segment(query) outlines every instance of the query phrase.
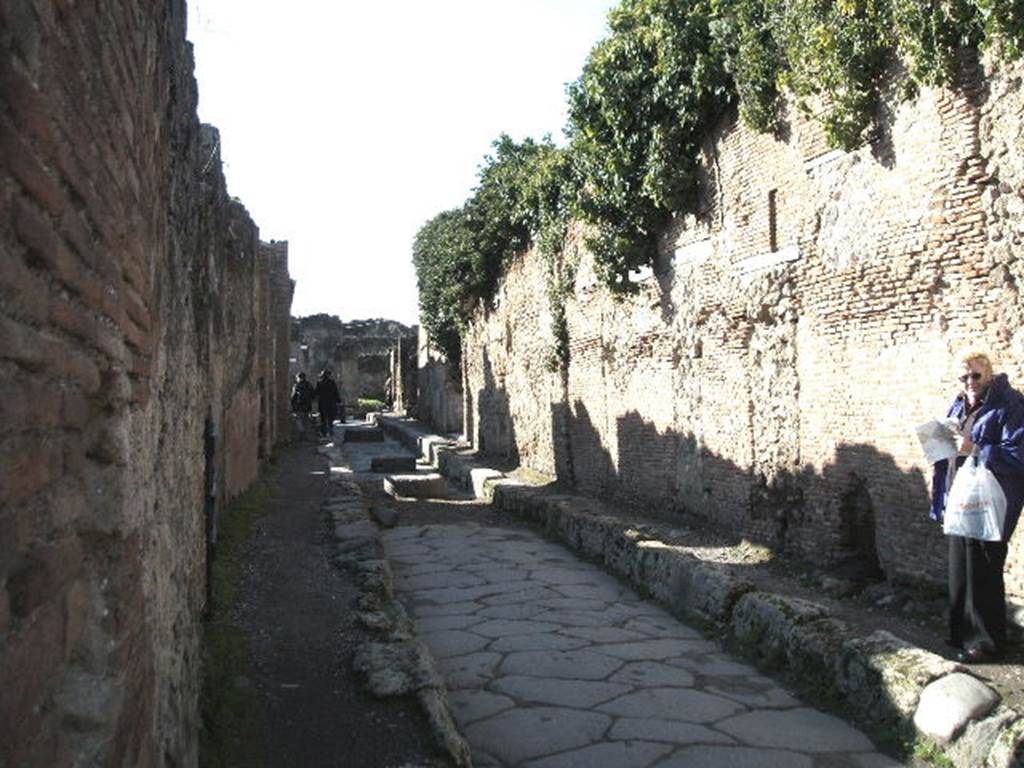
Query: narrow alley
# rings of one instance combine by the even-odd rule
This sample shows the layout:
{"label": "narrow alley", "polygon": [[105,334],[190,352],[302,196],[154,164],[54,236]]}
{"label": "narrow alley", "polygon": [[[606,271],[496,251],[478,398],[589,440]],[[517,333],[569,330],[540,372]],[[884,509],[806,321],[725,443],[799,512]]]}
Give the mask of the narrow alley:
{"label": "narrow alley", "polygon": [[[369,471],[371,465],[413,459],[411,452],[368,427],[349,425],[353,439],[320,449],[330,457],[332,481],[338,489],[331,503],[352,510],[351,490],[361,489],[363,511],[384,524],[379,534],[398,599],[404,606],[442,679],[458,730],[467,742],[473,766],[513,768],[667,768],[679,766],[769,768],[878,768],[902,764],[878,752],[868,737],[837,717],[804,704],[796,695],[724,650],[722,646],[598,567],[450,485],[447,499],[385,496],[383,475]],[[352,517],[338,530],[341,553],[352,552],[350,535],[366,537],[366,524]],[[382,754],[377,762],[340,762],[336,765],[399,766]],[[411,493],[417,492],[411,475],[401,475]],[[422,464],[418,471],[425,483],[432,480]]]}

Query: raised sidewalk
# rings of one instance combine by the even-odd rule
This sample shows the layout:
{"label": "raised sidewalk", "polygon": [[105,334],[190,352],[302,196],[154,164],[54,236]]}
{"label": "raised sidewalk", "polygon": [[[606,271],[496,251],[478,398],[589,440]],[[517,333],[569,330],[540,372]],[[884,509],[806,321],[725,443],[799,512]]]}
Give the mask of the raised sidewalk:
{"label": "raised sidewalk", "polygon": [[961,768],[1010,768],[1024,765],[1024,718],[969,669],[880,629],[860,637],[823,604],[758,589],[733,566],[701,559],[698,548],[688,546],[665,534],[667,527],[649,523],[635,524],[607,513],[600,501],[512,479],[478,461],[475,453],[442,436],[432,434],[413,419],[379,415],[378,422],[387,435],[414,450],[451,479],[473,490],[502,510],[532,521],[551,535],[653,596],[682,618],[701,621],[722,633],[760,666],[781,672],[807,699],[839,711],[878,736],[914,741],[925,754],[940,755]]}

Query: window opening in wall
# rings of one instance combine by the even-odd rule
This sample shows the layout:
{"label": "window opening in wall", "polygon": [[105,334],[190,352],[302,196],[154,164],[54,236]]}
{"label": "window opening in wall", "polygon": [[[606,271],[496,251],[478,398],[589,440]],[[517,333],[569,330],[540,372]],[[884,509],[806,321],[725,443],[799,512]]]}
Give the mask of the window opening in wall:
{"label": "window opening in wall", "polygon": [[768,192],[768,228],[769,246],[770,252],[774,252],[778,251],[777,223],[777,190],[773,189]]}
{"label": "window opening in wall", "polygon": [[850,487],[840,498],[839,510],[840,514],[839,527],[839,549],[834,573],[856,583],[865,583],[879,580],[883,575],[877,552],[876,537],[875,514],[871,497],[863,479],[854,476]]}

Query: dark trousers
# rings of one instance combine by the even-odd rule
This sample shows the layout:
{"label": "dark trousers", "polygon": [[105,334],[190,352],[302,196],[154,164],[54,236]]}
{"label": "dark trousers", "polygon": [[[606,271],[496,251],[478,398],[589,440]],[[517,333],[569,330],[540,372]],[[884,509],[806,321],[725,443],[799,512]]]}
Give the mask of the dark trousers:
{"label": "dark trousers", "polygon": [[337,410],[332,408],[329,409],[321,408],[320,413],[320,431],[322,436],[333,435],[333,422],[337,416]]}
{"label": "dark trousers", "polygon": [[988,652],[1002,652],[1006,643],[1006,614],[1004,576],[1003,570],[1008,548],[1007,542],[988,542],[957,536],[948,536],[948,582],[950,606],[949,638],[952,643],[965,648],[979,648]]}

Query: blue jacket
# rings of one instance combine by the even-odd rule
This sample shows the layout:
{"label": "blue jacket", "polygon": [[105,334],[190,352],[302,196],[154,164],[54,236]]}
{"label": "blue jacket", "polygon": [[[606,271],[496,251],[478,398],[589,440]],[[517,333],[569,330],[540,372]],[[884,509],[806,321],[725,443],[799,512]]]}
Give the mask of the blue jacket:
{"label": "blue jacket", "polygon": [[[1005,374],[998,374],[993,378],[984,401],[975,419],[970,438],[978,446],[980,460],[995,476],[1006,495],[1007,508],[1002,541],[1008,541],[1015,528],[1024,504],[1024,395],[1011,387]],[[933,520],[942,522],[947,496],[946,481],[950,460],[941,460],[934,465],[931,509],[930,515]],[[965,397],[961,394],[953,402],[948,412],[949,417],[963,418],[965,408]]]}

